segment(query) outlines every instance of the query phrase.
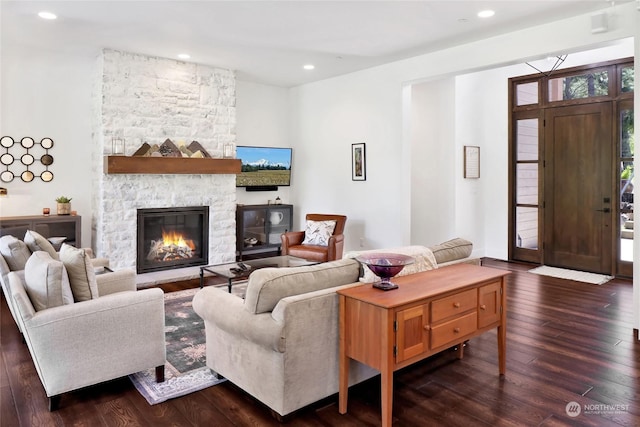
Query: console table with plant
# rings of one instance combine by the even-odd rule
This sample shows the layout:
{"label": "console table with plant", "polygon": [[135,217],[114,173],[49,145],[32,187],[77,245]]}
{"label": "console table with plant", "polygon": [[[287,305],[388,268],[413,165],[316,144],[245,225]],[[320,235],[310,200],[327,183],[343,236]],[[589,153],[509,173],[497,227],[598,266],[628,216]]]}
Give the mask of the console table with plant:
{"label": "console table with plant", "polygon": [[[36,215],[32,216],[24,216],[0,217],[0,236],[7,235],[12,235],[18,239],[23,240],[27,230],[33,230],[37,232],[47,239],[56,237],[60,238],[64,238],[63,242],[77,247],[81,247],[81,216],[71,215]],[[60,239],[52,239],[52,243],[56,249],[61,245]]]}

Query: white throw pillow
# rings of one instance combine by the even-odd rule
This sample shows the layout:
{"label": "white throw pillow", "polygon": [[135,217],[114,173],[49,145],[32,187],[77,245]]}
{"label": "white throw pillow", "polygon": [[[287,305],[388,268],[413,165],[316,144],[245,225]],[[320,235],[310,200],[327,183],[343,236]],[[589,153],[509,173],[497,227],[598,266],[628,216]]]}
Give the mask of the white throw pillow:
{"label": "white throw pillow", "polygon": [[15,271],[24,270],[27,261],[31,255],[31,252],[25,243],[11,235],[5,235],[0,238],[0,252],[4,258],[10,270]]}
{"label": "white throw pillow", "polygon": [[37,251],[32,254],[25,266],[25,289],[33,306],[36,311],[69,304],[73,304],[74,301],[67,273],[62,262],[52,259],[49,254],[43,251]]}
{"label": "white throw pillow", "polygon": [[60,260],[66,268],[74,299],[76,302],[99,298],[98,291],[94,268],[88,255],[85,250],[76,248],[70,245],[63,243],[60,252]]}
{"label": "white throw pillow", "polygon": [[44,251],[48,253],[53,260],[59,260],[58,254],[52,244],[44,237],[40,234],[36,232],[31,230],[27,230],[25,234],[24,240],[27,245],[32,252],[40,251]]}
{"label": "white throw pillow", "polygon": [[336,224],[336,220],[315,221],[311,220],[307,220],[306,225],[304,241],[301,243],[311,245],[328,246],[329,239],[333,234]]}

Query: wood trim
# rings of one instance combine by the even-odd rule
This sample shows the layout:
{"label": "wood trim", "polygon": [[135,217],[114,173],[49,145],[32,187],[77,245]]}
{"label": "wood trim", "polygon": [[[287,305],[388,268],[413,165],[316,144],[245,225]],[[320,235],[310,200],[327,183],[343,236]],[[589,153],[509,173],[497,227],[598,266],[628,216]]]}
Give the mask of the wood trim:
{"label": "wood trim", "polygon": [[238,174],[241,170],[241,159],[187,158],[161,157],[138,157],[116,156],[104,156],[104,173],[107,174]]}

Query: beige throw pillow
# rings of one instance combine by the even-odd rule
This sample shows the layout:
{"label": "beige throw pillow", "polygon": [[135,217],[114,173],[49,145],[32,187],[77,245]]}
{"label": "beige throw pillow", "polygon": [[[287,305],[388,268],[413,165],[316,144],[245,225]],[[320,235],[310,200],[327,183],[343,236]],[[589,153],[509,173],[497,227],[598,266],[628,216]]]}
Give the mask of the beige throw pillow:
{"label": "beige throw pillow", "polygon": [[316,245],[323,246],[328,246],[329,239],[333,234],[336,224],[336,220],[317,221],[309,220],[306,222],[305,237],[302,244]]}
{"label": "beige throw pillow", "polygon": [[27,230],[25,234],[24,240],[27,245],[32,252],[41,251],[45,251],[50,255],[52,259],[57,260],[59,259],[59,256],[52,244],[44,237],[40,234],[36,232],[31,230]]}
{"label": "beige throw pillow", "polygon": [[0,238],[0,252],[4,258],[10,270],[15,271],[24,270],[27,261],[31,255],[31,252],[25,243],[11,235],[5,235]]}
{"label": "beige throw pillow", "polygon": [[442,264],[456,260],[466,258],[470,256],[473,248],[472,242],[461,238],[456,238],[431,247],[430,248],[433,253],[438,264]]}
{"label": "beige throw pillow", "polygon": [[98,298],[98,290],[94,268],[88,255],[85,250],[76,248],[70,245],[63,243],[60,252],[60,259],[66,268],[74,300],[77,302]]}
{"label": "beige throw pillow", "polygon": [[32,254],[25,266],[25,289],[34,308],[37,311],[59,306],[70,304],[74,302],[67,273],[62,262],[52,259],[49,254],[43,251],[37,251]]}

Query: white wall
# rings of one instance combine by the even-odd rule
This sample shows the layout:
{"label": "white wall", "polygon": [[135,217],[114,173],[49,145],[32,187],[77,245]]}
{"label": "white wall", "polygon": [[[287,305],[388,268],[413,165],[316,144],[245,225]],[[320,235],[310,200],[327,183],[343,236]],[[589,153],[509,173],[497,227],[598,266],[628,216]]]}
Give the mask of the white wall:
{"label": "white wall", "polygon": [[[242,146],[292,147],[293,143],[289,138],[288,89],[280,87],[272,86],[237,80],[236,85],[236,116],[237,120],[236,137],[236,144]],[[268,200],[275,200],[277,196],[285,203],[294,203],[291,197],[290,187],[280,186],[277,191],[248,192],[243,188],[237,188],[237,202],[241,204],[266,204]],[[294,148],[292,163],[292,186],[296,185],[296,176],[298,161]]]}
{"label": "white wall", "polygon": [[410,137],[411,203],[411,223],[410,244],[428,246],[455,237],[456,227],[456,208],[454,196],[456,190],[457,172],[454,167],[446,173],[442,174],[442,165],[455,165],[455,97],[455,81],[452,77],[427,83],[421,83],[411,86]]}
{"label": "white wall", "polygon": [[[302,185],[293,189],[300,210],[337,209],[348,216],[345,250],[358,249],[360,238],[364,238],[366,248],[386,247],[411,243],[410,223],[419,213],[412,211],[412,199],[406,193],[422,191],[423,183],[411,182],[412,142],[403,120],[403,85],[425,81],[434,81],[545,57],[553,53],[575,53],[589,48],[611,44],[615,40],[632,36],[637,33],[635,4],[616,5],[617,17],[609,32],[593,35],[590,31],[590,15],[584,15],[412,58],[292,89],[291,115],[294,141],[305,166],[304,176],[297,176]],[[441,206],[455,206],[455,234],[471,237],[484,254],[506,259],[507,247],[506,219],[507,215],[507,84],[505,71],[501,71],[479,87],[472,81],[485,75],[456,80],[456,89],[467,91],[469,86],[475,86],[471,97],[456,96],[454,163],[439,162],[434,173],[442,178],[455,173],[456,190],[451,199],[438,201]],[[351,182],[349,145],[355,142],[367,142],[367,181]],[[481,145],[481,180],[466,180],[462,177],[462,145]],[[323,175],[323,167],[332,162],[334,173],[330,176]],[[448,209],[442,209],[440,215],[449,215]],[[514,75],[532,73],[528,70]],[[438,223],[446,219],[438,216]]]}
{"label": "white wall", "polygon": [[[37,178],[26,184],[18,176],[11,183],[0,183],[9,193],[8,197],[0,199],[0,216],[40,215],[43,207],[49,207],[55,214],[56,197],[64,195],[72,198],[72,209],[83,217],[82,234],[82,246],[90,246],[91,188],[91,162],[92,142],[91,133],[92,81],[94,74],[95,56],[73,56],[32,49],[11,49],[3,45],[1,61],[1,96],[0,134],[10,136],[19,141],[22,137],[29,136],[38,142],[45,137],[51,137],[55,143],[50,153],[55,159],[49,169],[55,176],[48,184]],[[18,160],[12,170],[25,170]]]}

